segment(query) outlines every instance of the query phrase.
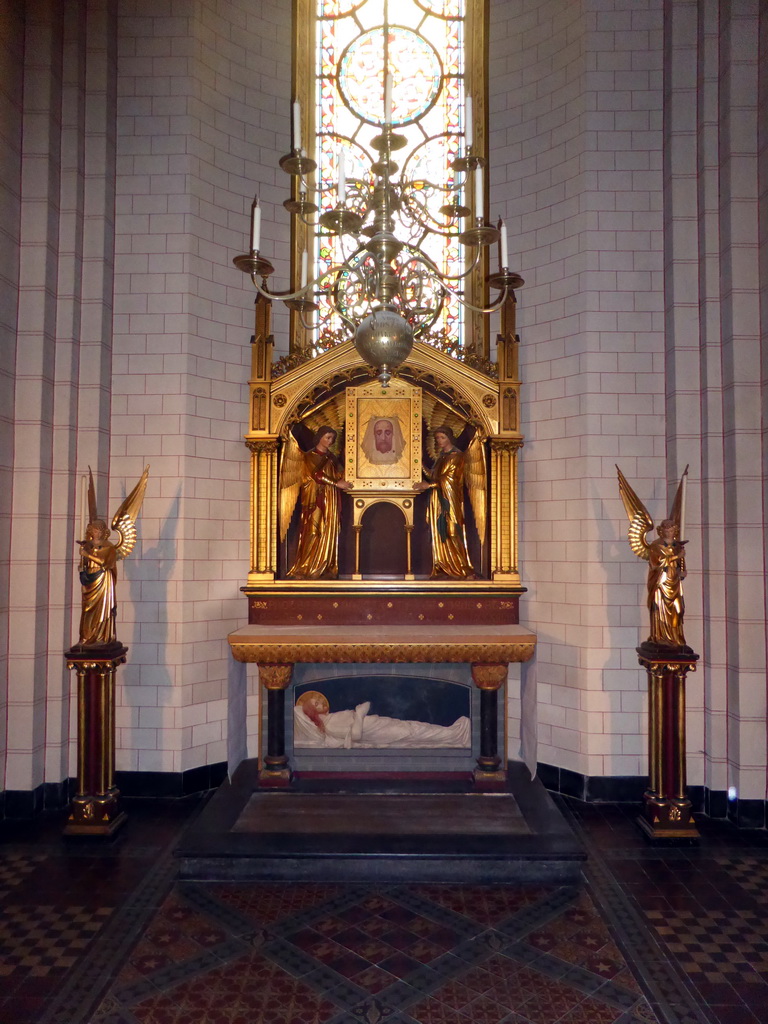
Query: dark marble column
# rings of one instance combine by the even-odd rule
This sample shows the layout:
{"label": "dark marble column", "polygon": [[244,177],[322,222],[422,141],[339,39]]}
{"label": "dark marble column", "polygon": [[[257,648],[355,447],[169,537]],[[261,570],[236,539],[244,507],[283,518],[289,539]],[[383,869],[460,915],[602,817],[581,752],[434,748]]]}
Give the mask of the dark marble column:
{"label": "dark marble column", "polygon": [[502,767],[497,745],[498,727],[498,712],[499,708],[498,693],[502,689],[507,677],[507,665],[474,663],[471,667],[473,682],[481,692],[480,701],[480,754],[474,774],[476,786],[484,789],[497,788],[506,784],[506,769]]}
{"label": "dark marble column", "polygon": [[259,785],[263,787],[277,787],[289,785],[292,777],[288,758],[285,751],[285,692],[291,681],[293,669],[293,664],[260,664],[258,665],[260,681],[267,693],[267,749],[259,774]]}

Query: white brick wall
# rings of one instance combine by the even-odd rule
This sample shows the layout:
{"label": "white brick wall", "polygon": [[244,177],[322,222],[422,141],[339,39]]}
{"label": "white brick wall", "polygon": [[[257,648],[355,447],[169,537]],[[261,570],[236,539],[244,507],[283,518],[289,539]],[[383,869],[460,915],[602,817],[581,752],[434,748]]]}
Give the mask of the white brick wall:
{"label": "white brick wall", "polygon": [[243,0],[206,5],[136,0],[120,9],[119,38],[117,237],[112,441],[113,505],[149,462],[151,475],[141,523],[141,552],[126,565],[121,636],[130,646],[117,755],[119,768],[178,771],[226,759],[226,634],[246,619],[245,600],[239,591],[248,570],[248,454],[243,443],[255,291],[230,261],[247,247],[248,213],[254,192],[259,191],[264,207],[264,239],[282,274],[287,253],[287,217],[281,206],[287,180],[276,164],[288,146],[290,71],[290,8],[279,4],[250,5]]}
{"label": "white brick wall", "polygon": [[523,600],[523,616],[539,635],[536,672],[539,686],[539,760],[590,775],[636,775],[645,772],[641,692],[644,687],[634,652],[641,630],[644,565],[635,562],[625,542],[624,512],[618,500],[614,462],[618,462],[656,514],[662,513],[664,466],[661,108],[662,12],[660,2],[595,4],[492,3],[491,60],[491,193],[510,227],[512,261],[527,280],[518,297],[525,444],[521,462],[521,570],[529,592]]}

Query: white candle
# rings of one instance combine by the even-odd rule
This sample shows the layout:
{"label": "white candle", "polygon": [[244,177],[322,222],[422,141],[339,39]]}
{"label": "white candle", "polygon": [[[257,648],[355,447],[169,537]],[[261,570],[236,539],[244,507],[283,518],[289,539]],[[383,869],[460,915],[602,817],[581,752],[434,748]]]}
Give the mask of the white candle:
{"label": "white candle", "polygon": [[301,113],[299,101],[293,101],[293,150],[297,151],[301,151]]}
{"label": "white candle", "polygon": [[301,289],[305,288],[307,284],[308,268],[308,254],[307,250],[302,251],[301,264]]}
{"label": "white candle", "polygon": [[340,150],[338,160],[338,186],[337,191],[338,201],[341,205],[345,202],[346,196],[346,179],[345,156],[344,150]]}
{"label": "white candle", "polygon": [[484,217],[483,175],[483,168],[479,166],[475,168],[475,214],[479,219]]}
{"label": "white candle", "polygon": [[467,149],[471,148],[473,141],[473,117],[472,98],[467,95],[465,102],[465,148]]}
{"label": "white candle", "polygon": [[392,120],[392,91],[393,85],[391,72],[387,72],[385,79],[384,119],[386,124],[391,124]]}
{"label": "white candle", "polygon": [[504,269],[508,268],[509,263],[508,256],[508,242],[507,229],[505,224],[502,220],[500,229],[501,239],[501,268]]}
{"label": "white candle", "polygon": [[260,239],[261,217],[258,195],[254,199],[251,209],[251,251],[255,253],[259,251]]}

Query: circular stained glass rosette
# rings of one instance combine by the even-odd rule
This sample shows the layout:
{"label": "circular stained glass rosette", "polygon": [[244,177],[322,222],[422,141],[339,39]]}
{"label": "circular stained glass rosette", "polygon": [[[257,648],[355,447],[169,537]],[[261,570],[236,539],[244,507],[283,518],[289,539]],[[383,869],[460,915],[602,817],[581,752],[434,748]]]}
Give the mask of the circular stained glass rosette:
{"label": "circular stained glass rosette", "polygon": [[[392,75],[392,126],[409,124],[421,118],[435,103],[440,93],[442,82],[442,65],[438,54],[429,42],[412,30],[399,26],[388,26],[388,68]],[[339,62],[338,79],[339,90],[346,105],[359,119],[374,125],[385,124],[384,97],[384,27],[380,26],[362,33],[345,49]]]}

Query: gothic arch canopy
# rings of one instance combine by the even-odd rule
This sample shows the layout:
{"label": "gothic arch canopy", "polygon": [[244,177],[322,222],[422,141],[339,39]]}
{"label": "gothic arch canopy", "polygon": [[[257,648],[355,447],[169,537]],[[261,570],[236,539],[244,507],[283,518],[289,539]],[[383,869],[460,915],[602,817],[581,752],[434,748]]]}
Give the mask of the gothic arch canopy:
{"label": "gothic arch canopy", "polygon": [[[361,360],[351,341],[347,342],[318,357],[292,369],[271,382],[271,399],[268,434],[283,437],[291,425],[324,404],[334,395],[351,385],[369,382],[373,373]],[[398,374],[411,383],[432,393],[457,414],[477,425],[486,437],[499,433],[498,383],[486,375],[425,343],[417,342],[406,363],[398,369]]]}

